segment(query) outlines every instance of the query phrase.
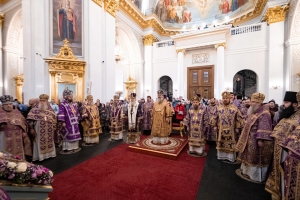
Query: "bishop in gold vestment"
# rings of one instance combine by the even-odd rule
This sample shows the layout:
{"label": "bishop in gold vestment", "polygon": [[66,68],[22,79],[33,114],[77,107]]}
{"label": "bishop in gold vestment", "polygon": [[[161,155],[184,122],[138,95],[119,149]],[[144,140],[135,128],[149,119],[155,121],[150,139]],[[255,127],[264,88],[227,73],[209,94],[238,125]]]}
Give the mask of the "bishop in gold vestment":
{"label": "bishop in gold vestment", "polygon": [[286,150],[279,145],[285,143],[285,139],[289,137],[299,124],[300,118],[300,110],[298,110],[298,102],[296,97],[297,93],[291,91],[287,91],[284,98],[284,109],[280,115],[279,122],[275,127],[271,135],[274,139],[274,145],[273,160],[272,169],[267,180],[265,189],[272,194],[272,199],[276,199],[281,200],[284,193],[284,187],[285,189],[283,178],[282,180],[283,172],[282,163],[286,158],[288,154]]}
{"label": "bishop in gold vestment", "polygon": [[152,112],[152,119],[151,117],[152,123],[151,122],[152,126],[151,134],[153,137],[153,143],[158,144],[164,144],[168,142],[168,138],[170,131],[170,124],[172,115],[170,106],[169,105],[166,99],[164,99],[163,92],[164,91],[160,90],[158,92],[158,98],[154,105]]}
{"label": "bishop in gold vestment", "polygon": [[100,119],[98,107],[93,103],[93,97],[92,95],[88,95],[87,98],[88,103],[83,107],[82,118],[84,120],[82,123],[84,131],[84,135],[83,133],[85,144],[88,145],[98,143],[99,143],[99,134],[103,133],[102,132],[102,129],[100,123]]}
{"label": "bishop in gold vestment", "polygon": [[219,160],[228,160],[231,162],[236,162],[236,152],[235,148],[237,140],[237,134],[239,131],[239,129],[243,127],[244,123],[243,117],[237,107],[230,103],[230,92],[223,92],[222,94],[223,104],[218,106],[216,116],[215,114],[211,120],[212,125],[218,130],[217,147],[217,156]]}

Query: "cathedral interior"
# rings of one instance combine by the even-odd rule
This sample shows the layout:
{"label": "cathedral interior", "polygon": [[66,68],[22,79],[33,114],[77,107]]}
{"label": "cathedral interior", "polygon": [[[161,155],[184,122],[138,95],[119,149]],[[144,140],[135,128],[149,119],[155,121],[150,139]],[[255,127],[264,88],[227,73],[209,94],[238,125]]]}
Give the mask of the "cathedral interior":
{"label": "cathedral interior", "polygon": [[300,121],[300,44],[300,0],[0,0],[0,199],[144,199],[255,200],[300,200]]}

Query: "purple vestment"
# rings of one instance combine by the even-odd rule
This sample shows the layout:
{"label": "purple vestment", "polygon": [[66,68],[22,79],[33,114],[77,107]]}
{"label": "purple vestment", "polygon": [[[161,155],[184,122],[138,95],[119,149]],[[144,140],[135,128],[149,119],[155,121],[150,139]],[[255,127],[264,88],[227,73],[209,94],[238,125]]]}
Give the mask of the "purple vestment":
{"label": "purple vestment", "polygon": [[58,121],[64,122],[66,125],[66,127],[61,129],[61,131],[60,132],[64,140],[69,141],[74,141],[81,140],[81,138],[79,130],[78,122],[80,119],[80,117],[78,109],[77,104],[72,102],[70,103],[69,103],[65,100],[60,104],[59,108]]}
{"label": "purple vestment", "polygon": [[144,103],[142,107],[143,117],[143,130],[151,130],[151,114],[153,109],[154,103],[152,102],[148,102]]}

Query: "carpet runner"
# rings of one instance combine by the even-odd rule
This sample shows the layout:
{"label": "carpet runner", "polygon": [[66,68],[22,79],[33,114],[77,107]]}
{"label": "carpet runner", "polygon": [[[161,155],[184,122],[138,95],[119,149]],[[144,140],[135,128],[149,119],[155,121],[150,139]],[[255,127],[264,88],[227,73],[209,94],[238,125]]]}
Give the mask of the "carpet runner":
{"label": "carpet runner", "polygon": [[[80,164],[54,176],[53,191],[49,196],[51,200],[85,200],[106,199],[104,200],[135,199],[143,200],[152,199],[195,200],[201,178],[205,162],[205,157],[200,158],[192,157],[187,154],[188,146],[182,151],[177,160],[171,160],[142,154],[129,151],[127,144],[123,144],[115,148],[100,155],[90,159]],[[205,147],[207,152],[208,146]]]}

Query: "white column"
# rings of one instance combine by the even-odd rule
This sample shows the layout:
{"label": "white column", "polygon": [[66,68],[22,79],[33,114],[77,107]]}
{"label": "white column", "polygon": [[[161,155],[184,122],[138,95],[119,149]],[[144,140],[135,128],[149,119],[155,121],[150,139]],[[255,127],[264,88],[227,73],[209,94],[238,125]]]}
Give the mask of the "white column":
{"label": "white column", "polygon": [[224,78],[224,74],[225,62],[224,57],[225,57],[224,53],[226,45],[225,43],[220,43],[222,44],[216,44],[215,47],[217,50],[217,65],[215,68],[215,73],[217,73],[217,76],[215,76],[214,93],[214,97],[218,99],[221,99],[221,94],[224,90],[225,92]]}
{"label": "white column", "polygon": [[147,96],[151,96],[154,100],[155,98],[156,90],[155,85],[156,85],[154,80],[153,79],[153,74],[152,72],[153,68],[152,64],[153,50],[153,42],[156,40],[155,37],[152,34],[144,36],[143,40],[144,42],[144,62],[145,60],[144,67],[144,81],[145,97]]}
{"label": "white column", "polygon": [[184,87],[185,83],[183,82],[184,78],[183,76],[184,76],[183,70],[184,66],[184,54],[186,53],[184,49],[179,49],[181,50],[176,50],[178,58],[177,64],[178,80],[177,84],[174,84],[175,87],[177,87],[177,88],[173,88],[173,90],[175,89],[179,90],[177,91],[177,95],[176,97],[182,96],[184,99],[187,98],[187,93],[188,92],[184,91]]}
{"label": "white column", "polygon": [[104,87],[103,82],[101,77],[103,73],[103,69],[104,63],[101,62],[104,60],[103,51],[105,50],[102,48],[104,41],[102,38],[103,32],[103,28],[98,24],[103,20],[104,9],[94,2],[90,1],[83,1],[84,5],[84,34],[85,54],[84,52],[85,57],[84,59],[87,63],[85,74],[86,81],[85,86],[85,91],[84,98],[89,94],[93,95],[94,101],[99,98],[102,103],[108,101],[104,97],[104,91],[103,93]]}
{"label": "white column", "polygon": [[22,0],[22,11],[23,33],[23,49],[25,61],[24,62],[24,85],[23,89],[24,95],[24,102],[27,103],[30,98],[37,98],[41,94],[46,94],[50,95],[50,76],[48,70],[48,66],[43,59],[50,56],[49,50],[50,50],[49,44],[50,34],[50,29],[49,31],[50,23],[50,16],[49,9],[41,9],[50,7],[50,1],[42,0]]}
{"label": "white column", "polygon": [[3,79],[4,81],[3,72],[4,68],[2,55],[3,54],[2,47],[2,27],[4,16],[4,14],[0,14],[0,67],[1,65],[0,72],[0,96],[4,95],[3,94],[3,84],[4,86]]}
{"label": "white column", "polygon": [[104,15],[105,15],[105,57],[104,61],[105,73],[104,81],[105,79],[105,98],[107,101],[113,98],[114,95],[117,89],[116,87],[115,80],[116,65],[115,56],[115,18],[110,14],[106,12]]}
{"label": "white column", "polygon": [[269,44],[268,59],[268,70],[266,74],[269,74],[269,77],[264,77],[266,78],[268,82],[267,86],[264,91],[262,91],[266,96],[266,101],[273,99],[277,102],[281,102],[283,99],[283,88],[284,82],[283,84],[284,75],[283,77],[284,72],[283,67],[284,69],[284,30],[285,26],[284,25],[284,21],[280,21],[282,22],[273,23],[269,25],[269,35],[268,40]]}

